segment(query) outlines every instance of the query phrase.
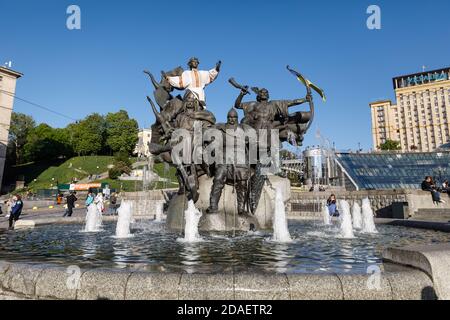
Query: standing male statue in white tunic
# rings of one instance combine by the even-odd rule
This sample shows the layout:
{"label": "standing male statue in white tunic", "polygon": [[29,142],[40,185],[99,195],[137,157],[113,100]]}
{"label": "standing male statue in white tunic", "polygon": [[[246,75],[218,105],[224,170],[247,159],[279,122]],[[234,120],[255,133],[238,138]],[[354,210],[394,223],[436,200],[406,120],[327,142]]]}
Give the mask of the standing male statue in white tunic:
{"label": "standing male statue in white tunic", "polygon": [[168,80],[171,85],[176,88],[182,90],[186,89],[196,94],[197,97],[203,107],[206,107],[206,102],[204,88],[215,80],[219,74],[221,65],[221,60],[217,63],[215,68],[208,71],[198,70],[199,62],[198,58],[193,57],[188,61],[188,65],[191,70],[184,71],[181,76],[167,77]]}

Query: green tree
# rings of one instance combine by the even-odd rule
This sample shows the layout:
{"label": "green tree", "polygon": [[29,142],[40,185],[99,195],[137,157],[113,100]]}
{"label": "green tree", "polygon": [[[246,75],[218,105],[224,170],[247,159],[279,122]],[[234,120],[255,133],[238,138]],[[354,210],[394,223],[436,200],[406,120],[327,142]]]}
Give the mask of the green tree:
{"label": "green tree", "polygon": [[104,151],[106,131],[106,123],[104,118],[96,112],[78,123],[72,124],[67,127],[69,139],[72,143],[74,151],[79,155],[97,155]]}
{"label": "green tree", "polygon": [[128,113],[124,110],[120,110],[119,112],[113,113],[108,113],[106,117],[106,145],[114,152],[125,152],[129,155],[134,151],[138,138],[138,122],[134,119],[130,119]]}
{"label": "green tree", "polygon": [[67,157],[71,155],[72,151],[68,143],[65,129],[55,129],[44,123],[32,129],[27,136],[27,141],[23,148],[26,161],[35,161],[50,160],[62,157]]}
{"label": "green tree", "polygon": [[27,141],[27,137],[30,132],[36,125],[34,119],[30,116],[20,113],[13,112],[11,118],[10,126],[9,130],[8,149],[8,159],[11,164],[20,164],[25,161],[24,152],[24,147]]}
{"label": "green tree", "polygon": [[399,141],[396,141],[388,139],[382,144],[380,144],[379,149],[385,151],[390,151],[401,150],[401,146]]}

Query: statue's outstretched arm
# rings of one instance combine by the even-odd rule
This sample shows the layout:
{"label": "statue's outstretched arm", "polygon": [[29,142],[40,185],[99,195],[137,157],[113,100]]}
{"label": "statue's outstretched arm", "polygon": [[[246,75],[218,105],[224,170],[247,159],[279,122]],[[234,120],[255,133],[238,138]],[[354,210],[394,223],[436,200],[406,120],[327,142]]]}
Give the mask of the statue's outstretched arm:
{"label": "statue's outstretched arm", "polygon": [[288,105],[288,107],[291,107],[303,104],[307,102],[310,102],[311,100],[311,96],[309,95],[307,95],[306,98],[292,100]]}
{"label": "statue's outstretched arm", "polygon": [[159,83],[149,71],[145,70],[144,69],[144,73],[148,75],[150,78],[155,89],[155,90],[159,88],[160,84]]}
{"label": "statue's outstretched arm", "polygon": [[241,91],[235,102],[235,106],[233,106],[237,109],[243,109],[242,102],[243,97],[247,94],[248,94],[248,86],[245,86],[243,90],[241,90]]}

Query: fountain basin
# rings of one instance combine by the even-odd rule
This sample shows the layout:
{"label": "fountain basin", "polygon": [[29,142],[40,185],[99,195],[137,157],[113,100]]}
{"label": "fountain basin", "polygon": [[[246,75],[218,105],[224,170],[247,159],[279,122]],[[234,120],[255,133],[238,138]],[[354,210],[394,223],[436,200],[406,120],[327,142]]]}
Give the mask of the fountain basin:
{"label": "fountain basin", "polygon": [[355,238],[349,239],[342,238],[336,220],[332,226],[324,227],[321,222],[307,221],[290,221],[289,230],[293,241],[289,243],[279,243],[271,241],[272,234],[260,232],[236,233],[235,237],[228,233],[208,233],[200,232],[203,241],[190,244],[177,241],[183,234],[167,230],[164,223],[142,222],[133,225],[132,230],[133,238],[115,239],[115,223],[107,222],[105,218],[102,232],[94,233],[79,232],[84,228],[79,224],[56,224],[44,226],[37,226],[31,230],[23,230],[19,232],[0,232],[0,260],[23,262],[50,263],[65,266],[76,265],[82,268],[105,268],[126,269],[156,272],[180,272],[218,274],[233,271],[240,272],[281,273],[294,274],[298,273],[317,274],[367,274],[367,268],[374,265],[382,268],[382,252],[386,247],[410,245],[414,244],[419,245],[450,242],[450,234],[446,233],[385,225],[378,225],[379,234],[374,235],[355,232]]}
{"label": "fountain basin", "polygon": [[[115,224],[110,222],[117,217],[104,217],[104,231],[96,234],[80,233],[82,219],[58,220],[66,224],[43,225],[39,222],[34,230],[24,230],[13,233],[0,233],[1,252],[0,261],[0,298],[53,299],[181,299],[185,300],[202,299],[367,299],[435,299],[436,295],[433,282],[427,272],[382,262],[381,252],[386,246],[410,244],[412,240],[403,236],[408,234],[419,243],[447,242],[450,235],[446,233],[400,227],[377,225],[379,235],[360,235],[386,240],[378,243],[379,251],[375,242],[367,244],[367,237],[359,240],[368,247],[372,247],[376,256],[374,261],[368,256],[358,261],[361,251],[357,240],[336,238],[331,226],[328,232],[320,222],[302,222],[290,221],[289,228],[294,240],[293,244],[277,244],[269,241],[271,234],[245,234],[245,240],[235,239],[234,251],[230,250],[228,255],[215,255],[216,259],[211,262],[212,247],[219,252],[224,248],[216,246],[224,240],[220,234],[206,235],[206,242],[186,244],[175,241],[181,234],[166,231],[163,223],[142,223],[140,228],[131,230],[135,237],[121,240],[113,238]],[[343,247],[343,264],[332,264],[334,269],[317,271],[317,262],[322,259],[321,254],[311,254],[307,260],[291,255],[297,251],[299,257],[317,246],[319,240],[325,249],[322,254],[333,252],[326,243],[340,243]],[[152,250],[145,260],[134,254],[132,243],[144,235],[148,237],[152,232],[172,240],[167,242],[162,238],[149,240],[148,244]],[[42,239],[35,248],[47,248],[46,252],[29,251],[29,256],[21,254],[18,243],[14,251],[11,245],[17,241],[33,240],[33,233]],[[367,284],[371,275],[366,271],[367,261],[380,267],[381,273],[379,289],[370,289]],[[251,260],[238,263],[223,258],[235,255],[237,260],[243,260],[254,247],[246,249],[241,246],[249,241],[258,244]],[[163,259],[163,250],[181,258],[178,267]],[[80,254],[69,259],[75,252],[65,242],[74,242]],[[150,260],[159,257],[165,262],[159,265]],[[66,285],[73,282],[73,278],[78,279],[75,287],[70,288]],[[84,239],[85,247],[77,247],[79,239]],[[58,240],[52,239],[51,234],[58,235]],[[60,254],[68,249],[67,256]],[[172,251],[178,246],[182,251]],[[388,234],[393,236],[388,239],[384,238]],[[153,240],[160,244],[151,245]],[[74,268],[80,272],[72,272]],[[353,256],[354,261],[348,260]]]}

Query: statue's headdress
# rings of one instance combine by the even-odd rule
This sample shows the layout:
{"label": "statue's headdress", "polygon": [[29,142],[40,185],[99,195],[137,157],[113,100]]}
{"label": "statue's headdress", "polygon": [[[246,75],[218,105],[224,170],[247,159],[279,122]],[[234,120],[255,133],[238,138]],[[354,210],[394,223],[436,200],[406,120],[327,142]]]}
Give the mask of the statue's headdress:
{"label": "statue's headdress", "polygon": [[188,66],[190,66],[192,61],[198,61],[196,62],[200,63],[198,58],[196,57],[191,57],[188,62]]}
{"label": "statue's headdress", "polygon": [[227,117],[232,117],[230,116],[238,117],[238,114],[235,108],[234,107],[230,109],[227,115]]}
{"label": "statue's headdress", "polygon": [[258,95],[260,90],[258,87],[252,87],[251,89],[254,93]]}

